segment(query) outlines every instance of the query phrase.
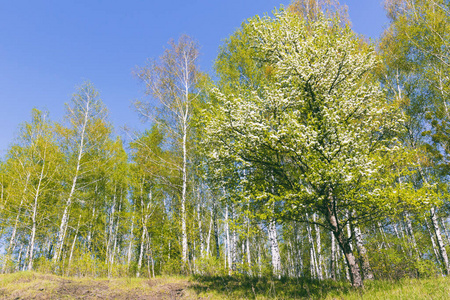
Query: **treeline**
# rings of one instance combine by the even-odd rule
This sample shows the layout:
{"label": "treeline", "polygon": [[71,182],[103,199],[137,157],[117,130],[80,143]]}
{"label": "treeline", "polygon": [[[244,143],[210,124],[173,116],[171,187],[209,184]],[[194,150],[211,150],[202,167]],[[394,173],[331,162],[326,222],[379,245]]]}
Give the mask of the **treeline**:
{"label": "treeline", "polygon": [[130,141],[126,146],[108,121],[106,109],[93,85],[88,82],[79,87],[68,104],[64,122],[53,122],[46,112],[33,110],[30,122],[25,122],[0,164],[0,235],[2,272],[33,270],[79,276],[155,276],[161,274],[229,275],[306,277],[316,279],[350,280],[353,286],[363,286],[363,280],[448,275],[449,226],[448,177],[449,172],[450,4],[443,0],[391,0],[384,3],[391,23],[378,43],[369,42],[351,30],[345,8],[336,1],[299,0],[269,16],[251,18],[224,42],[215,64],[215,82],[198,68],[199,46],[187,36],[171,42],[162,56],[135,70],[135,75],[145,86],[150,101],[134,103],[139,116],[148,121],[149,129],[143,132],[125,131]]}

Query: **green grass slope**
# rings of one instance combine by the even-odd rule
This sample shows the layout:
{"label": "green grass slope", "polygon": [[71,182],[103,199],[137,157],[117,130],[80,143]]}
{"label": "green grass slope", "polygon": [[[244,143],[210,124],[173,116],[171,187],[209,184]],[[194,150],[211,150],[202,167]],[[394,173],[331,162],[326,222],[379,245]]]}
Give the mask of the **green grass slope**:
{"label": "green grass slope", "polygon": [[290,279],[274,280],[266,278],[253,278],[242,276],[231,276],[158,277],[154,279],[140,278],[116,278],[112,279],[104,278],[86,278],[64,277],[33,272],[20,272],[11,274],[0,275],[0,299],[165,299],[309,299],[431,299],[450,299],[450,279],[442,277],[418,280],[412,279],[405,279],[398,281],[380,281],[366,282],[364,290],[353,290],[348,283],[329,281],[320,281],[301,279]]}

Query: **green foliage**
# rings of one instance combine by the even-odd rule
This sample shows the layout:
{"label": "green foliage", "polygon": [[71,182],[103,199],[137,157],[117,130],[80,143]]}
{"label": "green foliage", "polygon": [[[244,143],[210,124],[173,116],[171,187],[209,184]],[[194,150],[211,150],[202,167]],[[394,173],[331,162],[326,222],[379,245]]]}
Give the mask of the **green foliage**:
{"label": "green foliage", "polygon": [[375,277],[384,280],[398,280],[404,278],[428,278],[438,276],[439,271],[435,263],[429,260],[419,259],[416,257],[410,255],[410,253],[405,253],[402,247],[402,242],[392,237],[389,241],[389,248],[372,248],[369,243],[370,262]]}
{"label": "green foliage", "polygon": [[[275,19],[265,18],[254,18],[246,27],[250,28],[248,47],[257,52],[255,64],[271,65],[271,80],[263,80],[254,92],[248,86],[241,88],[238,84],[233,93],[227,88],[211,91],[221,105],[214,109],[208,127],[208,137],[213,149],[210,157],[216,170],[210,175],[224,177],[223,173],[227,166],[235,166],[237,174],[244,172],[251,183],[248,188],[255,200],[270,203],[283,204],[279,211],[283,211],[287,218],[301,218],[304,212],[310,210],[316,211],[326,203],[331,191],[336,198],[343,199],[339,205],[343,209],[362,211],[360,215],[387,207],[390,197],[373,185],[383,186],[383,177],[376,177],[383,165],[383,159],[376,159],[379,154],[391,155],[400,145],[396,144],[391,131],[396,129],[396,118],[394,110],[383,103],[383,95],[370,73],[378,61],[369,46],[361,46],[360,42],[348,28],[342,28],[333,21],[322,18],[307,26],[303,20],[286,12],[279,12]],[[269,173],[276,185],[276,192],[271,192],[267,185]]]}
{"label": "green foliage", "polygon": [[17,266],[17,262],[14,261],[14,257],[10,254],[2,254],[4,255],[0,255],[0,264],[2,267],[4,271],[4,273],[12,273],[16,270]]}
{"label": "green foliage", "polygon": [[[445,272],[444,257],[450,246],[436,245],[439,235],[448,243],[448,188],[450,152],[449,75],[449,1],[389,0],[387,6],[392,22],[380,45],[380,52],[350,29],[345,9],[333,0],[300,0],[270,16],[251,18],[225,41],[215,63],[216,83],[195,66],[180,63],[189,56],[192,62],[198,58],[197,44],[186,36],[171,44],[160,60],[137,70],[137,75],[146,85],[146,93],[161,103],[156,106],[141,102],[136,103],[137,110],[152,123],[148,130],[136,134],[128,145],[115,134],[97,90],[88,81],[79,87],[68,106],[64,123],[52,123],[45,112],[33,109],[31,121],[22,124],[16,139],[0,162],[0,241],[6,253],[0,257],[0,268],[6,273],[29,268],[40,272],[80,277],[111,277],[196,274],[192,290],[202,295],[235,298],[322,298],[395,297],[399,294],[419,298],[442,287],[442,281],[414,281],[419,287],[410,293],[408,277],[432,278]],[[366,255],[354,238],[356,226],[361,229],[372,271],[377,279],[388,280],[366,283],[366,289],[355,293],[346,281],[349,266],[357,275]],[[281,271],[274,275],[276,248],[281,254]],[[39,276],[26,273],[13,279],[30,281]],[[276,239],[271,235],[268,224],[275,224]],[[353,254],[357,262],[345,266]],[[430,221],[431,208],[438,218]],[[312,279],[329,277],[322,281]]]}
{"label": "green foliage", "polygon": [[182,264],[180,262],[179,258],[173,258],[175,259],[171,259],[165,262],[162,268],[161,273],[163,275],[180,275],[184,273]]}
{"label": "green foliage", "polygon": [[198,269],[198,274],[200,274],[203,276],[224,276],[228,274],[228,270],[224,268],[223,261],[214,257],[203,257],[205,258],[200,258],[196,260],[196,265]]}

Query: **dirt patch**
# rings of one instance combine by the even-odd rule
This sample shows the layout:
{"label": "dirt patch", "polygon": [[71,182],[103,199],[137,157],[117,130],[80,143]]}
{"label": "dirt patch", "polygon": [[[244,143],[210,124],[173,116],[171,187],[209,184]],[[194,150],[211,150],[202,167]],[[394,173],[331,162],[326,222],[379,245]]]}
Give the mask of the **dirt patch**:
{"label": "dirt patch", "polygon": [[169,284],[164,284],[160,286],[159,286],[155,289],[156,295],[154,296],[158,297],[154,299],[183,299],[183,297],[185,293],[185,289],[187,288],[187,284],[175,283],[167,283]]}
{"label": "dirt patch", "polygon": [[60,283],[56,291],[57,295],[64,299],[65,298],[86,299],[94,299],[103,298],[107,299],[109,295],[109,288],[107,283],[103,282],[94,281],[89,284],[86,284],[74,281],[66,280],[60,281]]}
{"label": "dirt patch", "polygon": [[187,279],[149,279],[135,280],[133,284],[127,283],[127,279],[111,279],[66,278],[50,275],[36,274],[22,280],[18,280],[4,287],[0,286],[0,299],[12,299],[16,300],[23,299],[40,299],[44,300],[49,299],[118,299],[141,300],[147,299],[154,300],[160,300],[197,299],[199,298],[186,292],[190,285]]}

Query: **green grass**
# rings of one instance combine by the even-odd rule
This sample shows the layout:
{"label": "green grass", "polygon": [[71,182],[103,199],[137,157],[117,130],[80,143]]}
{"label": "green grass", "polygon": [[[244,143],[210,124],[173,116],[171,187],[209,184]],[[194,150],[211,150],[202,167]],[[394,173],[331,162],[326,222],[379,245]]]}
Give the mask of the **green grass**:
{"label": "green grass", "polygon": [[330,293],[326,299],[387,299],[391,300],[400,299],[450,299],[450,279],[448,278],[436,277],[438,278],[420,279],[404,279],[397,281],[381,281],[365,282],[365,288],[361,291],[352,291],[349,293]]}
{"label": "green grass", "polygon": [[399,281],[377,281],[365,282],[365,289],[355,290],[346,282],[337,282],[330,280],[321,281],[305,279],[292,279],[284,278],[279,280],[263,277],[254,278],[240,275],[232,276],[200,276],[184,277],[180,276],[158,277],[154,279],[140,278],[86,278],[64,277],[33,272],[20,272],[11,274],[0,275],[0,299],[124,299],[225,299],[388,299],[450,299],[450,278],[408,279],[403,279]]}
{"label": "green grass", "polygon": [[289,279],[273,280],[265,278],[253,278],[242,276],[230,277],[226,276],[216,277],[208,277],[196,276],[192,282],[190,289],[194,290],[198,295],[212,299],[390,299],[450,299],[450,279],[441,277],[437,278],[423,279],[403,279],[399,281],[367,281],[364,288],[359,290],[355,290],[346,282],[337,282],[330,280],[321,281],[304,279]]}

